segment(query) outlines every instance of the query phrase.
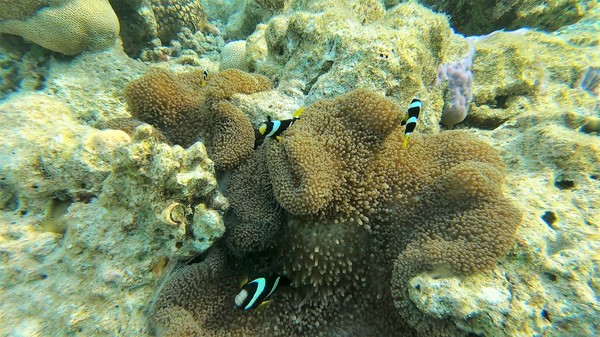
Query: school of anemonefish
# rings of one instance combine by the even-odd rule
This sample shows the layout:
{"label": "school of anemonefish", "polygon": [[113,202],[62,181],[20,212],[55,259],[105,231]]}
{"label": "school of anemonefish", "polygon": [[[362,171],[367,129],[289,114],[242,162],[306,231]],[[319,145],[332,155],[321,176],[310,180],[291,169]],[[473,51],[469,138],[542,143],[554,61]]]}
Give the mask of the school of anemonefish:
{"label": "school of anemonefish", "polygon": [[[254,309],[269,302],[272,296],[279,287],[289,285],[290,281],[284,276],[278,275],[271,272],[267,272],[245,283],[235,298],[235,304],[237,308],[245,310]],[[261,124],[259,128],[259,133],[264,136],[273,138],[279,141],[282,139],[281,134],[301,118],[300,117],[305,108],[303,107],[294,112],[291,119],[279,120],[274,120],[269,117],[266,122]],[[413,99],[408,108],[407,113],[400,124],[405,127],[403,143],[403,148],[407,147],[410,136],[415,129],[423,103],[418,99]],[[206,78],[209,73],[205,71]]]}
{"label": "school of anemonefish", "polygon": [[[296,122],[300,117],[305,108],[303,107],[294,112],[291,119],[279,120],[274,120],[268,115],[267,121],[261,124],[258,129],[260,134],[266,137],[274,138],[279,141],[282,139],[281,134]],[[422,102],[418,99],[413,99],[408,108],[407,113],[404,117],[401,123],[401,126],[405,126],[405,130],[403,144],[403,148],[407,147],[410,136],[415,129],[420,113],[422,106]]]}

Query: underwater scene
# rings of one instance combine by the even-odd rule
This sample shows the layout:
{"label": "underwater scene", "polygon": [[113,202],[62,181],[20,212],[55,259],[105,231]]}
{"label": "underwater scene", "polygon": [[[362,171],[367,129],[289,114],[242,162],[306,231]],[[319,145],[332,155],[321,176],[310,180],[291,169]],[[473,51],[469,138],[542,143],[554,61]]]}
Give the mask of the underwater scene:
{"label": "underwater scene", "polygon": [[600,335],[600,6],[596,0],[321,0],[0,0],[0,336],[21,337],[72,336],[249,337],[584,337]]}

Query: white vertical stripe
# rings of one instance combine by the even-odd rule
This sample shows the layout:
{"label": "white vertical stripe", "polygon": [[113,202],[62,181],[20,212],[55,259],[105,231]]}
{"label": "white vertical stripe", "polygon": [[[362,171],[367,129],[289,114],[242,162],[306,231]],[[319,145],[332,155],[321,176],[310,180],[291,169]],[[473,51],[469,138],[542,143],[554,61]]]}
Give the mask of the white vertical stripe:
{"label": "white vertical stripe", "polygon": [[272,293],[276,290],[280,279],[280,277],[278,276],[275,281],[273,286],[272,287],[271,291],[269,293],[265,298],[266,299],[270,297]]}
{"label": "white vertical stripe", "polygon": [[422,107],[422,103],[421,101],[418,101],[414,102],[410,104],[408,109],[414,108],[416,107],[420,108]]}
{"label": "white vertical stripe", "polygon": [[410,117],[407,122],[407,124],[412,123],[416,123],[417,121],[417,117]]}
{"label": "white vertical stripe", "polygon": [[260,295],[264,292],[266,281],[264,278],[259,278],[249,283],[255,283],[257,284],[257,288],[251,300],[246,306],[244,309],[246,310],[250,309],[257,300]]}
{"label": "white vertical stripe", "polygon": [[274,120],[272,121],[273,125],[271,132],[266,136],[271,136],[280,128],[281,124],[282,123],[278,120]]}

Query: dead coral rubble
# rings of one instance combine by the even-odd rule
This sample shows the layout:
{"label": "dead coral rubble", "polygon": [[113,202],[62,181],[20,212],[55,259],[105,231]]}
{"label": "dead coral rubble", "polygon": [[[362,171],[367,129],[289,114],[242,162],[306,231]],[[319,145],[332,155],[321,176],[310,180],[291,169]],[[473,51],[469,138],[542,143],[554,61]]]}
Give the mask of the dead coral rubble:
{"label": "dead coral rubble", "polygon": [[[407,289],[409,278],[423,271],[442,270],[447,273],[466,274],[488,269],[504,256],[514,241],[515,230],[521,220],[521,213],[502,193],[504,166],[495,149],[464,132],[447,132],[436,135],[415,134],[408,149],[402,149],[403,128],[397,126],[401,109],[389,99],[365,90],[356,90],[334,99],[322,100],[308,107],[300,120],[284,133],[282,141],[269,140],[256,150],[253,157],[234,171],[229,189],[232,209],[239,221],[233,228],[244,235],[229,234],[226,243],[214,248],[205,261],[185,267],[169,281],[159,296],[150,318],[160,336],[202,335],[211,336],[231,335],[240,336],[270,335],[275,336],[459,336],[464,334],[444,320],[424,316],[408,298]],[[265,309],[248,312],[235,309],[232,303],[238,289],[234,280],[266,266],[273,266],[292,280],[292,286],[281,290]],[[239,181],[256,173],[256,195]],[[256,226],[260,219],[268,219],[272,226]],[[269,241],[256,246],[257,237]],[[273,226],[279,226],[278,234],[273,236]],[[256,255],[257,246],[266,248]]]}
{"label": "dead coral rubble", "polygon": [[185,147],[192,145],[201,136],[207,145],[210,156],[218,168],[228,168],[236,165],[251,154],[254,146],[254,130],[242,111],[226,100],[239,93],[249,94],[270,89],[271,83],[267,78],[233,69],[227,70],[210,77],[207,84],[203,86],[203,72],[199,70],[190,72],[177,74],[163,68],[152,68],[144,75],[128,84],[125,90],[126,101],[133,116],[158,128],[170,141]]}

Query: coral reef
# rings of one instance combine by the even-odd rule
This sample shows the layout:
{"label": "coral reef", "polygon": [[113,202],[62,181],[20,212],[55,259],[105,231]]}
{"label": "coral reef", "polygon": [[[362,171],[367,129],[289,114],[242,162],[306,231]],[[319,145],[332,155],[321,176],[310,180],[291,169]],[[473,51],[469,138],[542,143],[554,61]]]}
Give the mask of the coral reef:
{"label": "coral reef", "polygon": [[[56,96],[65,102],[75,111],[74,116],[80,123],[93,126],[100,125],[116,118],[126,118],[130,117],[125,105],[125,100],[122,93],[127,84],[135,77],[139,76],[148,68],[140,62],[132,60],[121,50],[116,49],[98,53],[83,53],[73,60],[67,62],[59,60],[50,60],[46,66],[47,70],[39,75],[44,80],[37,89]],[[90,96],[90,92],[96,93]]]}
{"label": "coral reef", "polygon": [[204,83],[203,71],[199,70],[177,74],[159,67],[151,69],[143,76],[131,82],[125,89],[125,95],[132,116],[156,126],[171,142],[187,147],[196,142],[201,135],[208,147],[211,156],[219,168],[233,167],[250,154],[254,146],[254,132],[252,126],[242,111],[226,100],[237,94],[249,94],[270,89],[271,82],[263,76],[250,74],[237,70],[227,70],[209,77],[208,83]]}
{"label": "coral reef", "polygon": [[[232,210],[239,220],[227,238],[227,248],[216,248],[205,261],[186,267],[171,279],[159,295],[151,317],[159,335],[176,336],[181,333],[254,335],[267,332],[281,336],[336,335],[341,331],[362,331],[367,335],[397,335],[398,331],[426,336],[436,333],[454,332],[456,328],[442,321],[423,316],[409,299],[407,284],[416,273],[443,268],[450,274],[467,274],[489,269],[513,244],[516,227],[520,222],[520,212],[502,194],[504,167],[497,153],[488,145],[460,132],[449,132],[434,136],[417,135],[409,150],[401,149],[403,130],[399,126],[400,108],[390,100],[365,90],[357,90],[331,100],[321,100],[308,107],[300,120],[284,133],[282,141],[268,140],[247,163],[237,169],[228,188],[232,201]],[[256,270],[265,265],[276,265],[292,282],[292,287],[286,290],[262,313],[250,315],[234,309],[220,297],[234,298],[235,282],[222,284],[219,278],[237,279],[253,264]],[[270,182],[259,181],[254,195],[239,181],[253,174]],[[275,236],[273,225],[257,226],[261,211],[266,211],[271,223],[282,227]],[[287,220],[279,224],[278,210],[272,205],[275,199],[285,211]],[[349,321],[353,317],[361,317],[349,326],[342,328],[335,323]],[[208,291],[222,299],[216,302],[203,295]],[[186,318],[186,324],[173,322],[173,315]],[[298,310],[303,319],[295,320],[288,315]],[[253,257],[253,252],[264,247],[260,260]],[[272,240],[272,244],[259,246],[255,240]],[[347,301],[360,301],[365,297],[372,299],[349,306]],[[377,315],[381,318],[379,324],[371,324]]]}
{"label": "coral reef", "polygon": [[51,50],[70,55],[77,54],[87,50],[101,50],[110,47],[114,44],[119,33],[119,23],[116,15],[107,0],[95,0],[91,1],[77,0],[50,2],[34,0],[36,1],[26,1],[22,4],[15,7],[15,1],[4,1],[0,3],[0,33],[15,34]]}
{"label": "coral reef", "polygon": [[152,11],[150,1],[146,0],[131,0],[127,1],[119,0],[109,0],[119,20],[121,30],[120,35],[122,42],[124,51],[130,56],[135,57],[139,55],[143,49],[151,46],[153,42],[157,44],[161,42],[158,39],[158,31],[156,18]]}
{"label": "coral reef", "polygon": [[[243,22],[249,23],[239,38],[247,38],[249,69],[271,77],[278,89],[243,95],[214,83],[215,108],[204,111],[222,125],[241,122],[249,132],[246,115],[255,127],[268,116],[283,120],[302,105],[311,113],[284,134],[284,141],[244,146],[248,157],[215,179],[211,149],[217,143],[229,158],[241,153],[226,140],[193,144],[187,149],[169,145],[160,131],[130,117],[123,94],[125,85],[145,72],[148,62],[159,63],[178,73],[200,68],[217,77],[222,39],[180,20],[171,42],[158,39],[158,24],[150,0],[110,1],[121,22],[123,46],[130,58],[119,48],[64,57],[9,33],[0,37],[0,133],[4,141],[0,157],[0,302],[12,304],[3,307],[0,336],[65,335],[158,335],[427,336],[598,336],[600,260],[599,103],[595,82],[600,34],[598,5],[584,1],[563,10],[565,15],[549,25],[543,23],[569,1],[558,1],[528,8],[525,0],[513,6],[524,21],[539,17],[544,28],[554,29],[564,20],[580,20],[551,33],[527,30],[497,32],[473,39],[473,100],[466,121],[438,133],[445,89],[435,85],[437,66],[458,61],[470,50],[467,40],[451,31],[447,19],[412,2],[396,5],[398,0],[291,1],[263,16],[239,10],[256,1],[201,0],[208,16],[224,32],[236,32]],[[359,87],[384,94],[397,103],[390,118],[401,116],[412,97],[423,99],[424,110],[408,150],[401,149],[402,127],[396,127],[380,140],[342,117],[332,120],[332,128],[318,124],[321,109],[340,116],[348,96],[324,101]],[[272,303],[253,311],[235,310],[233,302],[243,278],[265,269],[290,276],[293,284],[275,292]],[[502,218],[515,219],[519,214],[501,211],[507,197],[522,209],[523,220],[505,258],[494,263],[511,240]],[[9,1],[19,20],[49,9],[44,0]],[[319,163],[322,153],[301,150],[304,145],[317,148],[337,162],[325,172]],[[480,250],[472,246],[485,232],[500,239]],[[274,185],[268,165],[290,168]],[[325,173],[342,176],[357,190],[347,191]],[[308,212],[292,202],[294,192],[299,194]],[[484,139],[498,151],[507,169],[497,159],[498,153],[475,139]],[[323,183],[310,178],[309,172],[325,177]],[[309,188],[328,188],[322,196]],[[154,304],[149,327],[148,303]],[[495,198],[501,180],[506,188]],[[338,128],[352,131],[337,137]],[[481,153],[477,160],[462,154]],[[502,16],[515,24],[522,19]],[[338,161],[352,157],[347,167]],[[499,219],[486,220],[496,210]],[[485,220],[490,226],[471,225]],[[339,200],[351,196],[354,204]],[[317,202],[303,200],[312,194]]]}
{"label": "coral reef", "polygon": [[27,90],[40,89],[45,78],[45,72],[47,69],[48,59],[39,56],[44,54],[43,48],[37,47],[38,51],[33,51],[32,45],[22,43],[22,39],[16,36],[6,35],[2,37],[2,43],[0,43],[0,99],[13,92],[19,91],[20,89]]}
{"label": "coral reef", "polygon": [[[562,104],[571,104],[586,109],[594,109],[596,98],[592,95],[588,95],[579,84],[588,70],[600,66],[600,59],[587,44],[577,45],[571,41],[582,30],[587,30],[587,25],[558,34],[551,35],[527,30],[508,32],[498,32],[473,40],[476,51],[472,70],[476,79],[473,84],[474,103],[471,108],[466,121],[483,129],[493,129],[533,108],[535,104],[545,106],[555,111],[552,101]],[[527,51],[534,47],[546,51],[534,56]],[[561,57],[556,57],[555,50],[560,50]],[[511,50],[510,56],[500,51]]]}
{"label": "coral reef", "polygon": [[0,5],[0,20],[13,19],[25,19],[33,14],[40,9],[44,7],[49,6],[49,0],[34,0],[17,2],[5,0]]}
{"label": "coral reef", "polygon": [[600,96],[600,68],[597,68],[590,66],[582,72],[575,84],[576,87],[580,87],[581,89],[590,93],[597,96]]}

